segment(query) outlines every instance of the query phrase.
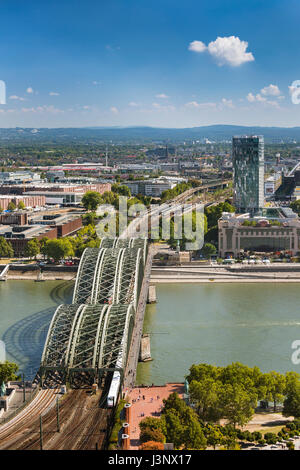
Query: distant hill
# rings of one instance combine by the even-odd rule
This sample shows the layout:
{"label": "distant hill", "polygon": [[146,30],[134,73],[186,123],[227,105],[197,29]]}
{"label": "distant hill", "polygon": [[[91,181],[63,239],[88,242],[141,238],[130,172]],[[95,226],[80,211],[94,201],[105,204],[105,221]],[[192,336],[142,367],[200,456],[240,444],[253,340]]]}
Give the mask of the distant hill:
{"label": "distant hill", "polygon": [[300,142],[300,127],[287,128],[277,127],[251,127],[231,125],[212,125],[189,128],[182,128],[178,129],[172,128],[138,127],[98,127],[76,128],[42,128],[38,129],[26,128],[4,128],[0,129],[0,144],[5,144],[5,142],[38,142],[65,143],[69,142],[78,143],[97,143],[110,141],[117,142],[162,142],[169,141],[178,142],[198,140],[204,143],[205,139],[216,142],[223,142],[230,141],[233,135],[264,135],[266,143],[283,143]]}

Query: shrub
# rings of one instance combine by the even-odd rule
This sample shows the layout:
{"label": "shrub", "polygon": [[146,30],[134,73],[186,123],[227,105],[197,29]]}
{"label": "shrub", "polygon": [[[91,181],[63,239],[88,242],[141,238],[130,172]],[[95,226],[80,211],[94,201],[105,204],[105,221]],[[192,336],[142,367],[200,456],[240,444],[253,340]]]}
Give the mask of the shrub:
{"label": "shrub", "polygon": [[148,441],[144,443],[139,447],[139,450],[164,450],[164,444],[160,442],[150,441]]}
{"label": "shrub", "polygon": [[158,429],[153,429],[153,430],[149,428],[146,428],[141,432],[140,437],[140,441],[143,443],[150,441],[161,442],[162,444],[165,440],[165,437],[162,432]]}

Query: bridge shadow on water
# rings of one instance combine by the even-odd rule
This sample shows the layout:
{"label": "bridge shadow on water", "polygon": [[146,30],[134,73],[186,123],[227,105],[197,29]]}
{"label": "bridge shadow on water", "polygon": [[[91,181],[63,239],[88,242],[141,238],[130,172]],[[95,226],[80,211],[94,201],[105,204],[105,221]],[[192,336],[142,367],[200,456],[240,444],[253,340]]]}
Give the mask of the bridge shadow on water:
{"label": "bridge shadow on water", "polygon": [[71,303],[74,283],[69,281],[58,285],[50,293],[50,298],[55,302],[54,306],[35,313],[15,323],[6,330],[1,339],[5,342],[6,351],[12,360],[18,364],[19,368],[19,373],[24,373],[27,380],[33,380],[39,368],[41,357],[49,326],[53,315],[58,305],[62,303]]}

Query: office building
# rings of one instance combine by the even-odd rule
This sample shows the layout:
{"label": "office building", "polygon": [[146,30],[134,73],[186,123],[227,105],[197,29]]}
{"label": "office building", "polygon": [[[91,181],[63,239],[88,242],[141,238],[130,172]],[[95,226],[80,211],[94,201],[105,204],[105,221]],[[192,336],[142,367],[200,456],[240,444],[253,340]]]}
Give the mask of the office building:
{"label": "office building", "polygon": [[258,210],[264,207],[264,140],[263,136],[247,136],[245,137],[233,137],[232,146],[232,153],[234,177],[234,202],[237,212],[249,212],[253,214]]}

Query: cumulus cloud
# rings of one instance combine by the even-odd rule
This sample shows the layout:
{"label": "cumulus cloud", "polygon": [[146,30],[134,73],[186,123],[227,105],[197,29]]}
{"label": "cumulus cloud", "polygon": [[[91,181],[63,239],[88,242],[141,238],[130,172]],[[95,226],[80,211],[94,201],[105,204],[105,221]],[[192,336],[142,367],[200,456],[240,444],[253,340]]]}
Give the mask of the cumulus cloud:
{"label": "cumulus cloud", "polygon": [[269,84],[271,85],[264,87],[265,88],[261,89],[261,93],[266,96],[279,96],[281,93],[277,85]]}
{"label": "cumulus cloud", "polygon": [[234,108],[234,105],[232,100],[230,99],[231,100],[224,98],[222,98],[221,103],[224,106],[230,108]]}
{"label": "cumulus cloud", "polygon": [[132,101],[130,103],[129,101],[129,106],[132,107],[136,107],[140,106],[140,103],[139,103]]}
{"label": "cumulus cloud", "polygon": [[59,96],[60,94],[61,93],[53,92],[49,92],[49,95],[52,96]]}
{"label": "cumulus cloud", "polygon": [[[248,102],[253,103],[257,102],[274,107],[279,108],[279,102],[275,100],[270,100],[265,97],[267,96],[262,96],[263,90],[264,90],[270,87],[266,87],[260,91],[262,92],[255,95],[253,93],[249,92],[246,98],[247,98]],[[279,96],[273,94],[273,96],[279,100],[280,100],[285,97],[282,97],[280,94]],[[272,90],[273,92],[274,94],[274,90]]]}
{"label": "cumulus cloud", "polygon": [[114,106],[113,105],[110,109],[110,111],[114,114],[118,114],[119,112],[118,108]]}
{"label": "cumulus cloud", "polygon": [[227,37],[218,37],[215,41],[211,41],[206,48],[204,43],[200,41],[194,41],[189,44],[189,50],[196,52],[201,53],[207,50],[209,54],[215,58],[220,66],[227,64],[233,66],[239,66],[246,62],[250,62],[255,60],[253,55],[251,52],[247,52],[248,45],[248,41],[243,41],[238,37],[232,36]]}
{"label": "cumulus cloud", "polygon": [[196,40],[192,42],[189,45],[188,49],[191,51],[197,52],[199,53],[204,52],[207,48],[205,44],[201,41],[198,41]]}
{"label": "cumulus cloud", "polygon": [[28,94],[32,94],[34,91],[32,87],[28,87],[26,90],[26,91]]}

